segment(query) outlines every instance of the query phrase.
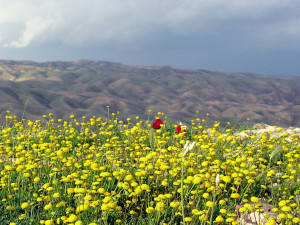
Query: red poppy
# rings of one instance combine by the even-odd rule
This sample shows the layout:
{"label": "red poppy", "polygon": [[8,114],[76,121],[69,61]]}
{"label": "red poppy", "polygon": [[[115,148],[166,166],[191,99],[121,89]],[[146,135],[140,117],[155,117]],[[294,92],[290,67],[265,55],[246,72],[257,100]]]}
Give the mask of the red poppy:
{"label": "red poppy", "polygon": [[186,130],[182,130],[181,127],[183,126],[179,125],[178,125],[176,129],[177,133],[178,134],[179,134],[184,132],[186,136]]}
{"label": "red poppy", "polygon": [[160,129],[161,128],[161,124],[163,124],[162,120],[161,119],[157,119],[153,124],[152,127],[155,129]]}

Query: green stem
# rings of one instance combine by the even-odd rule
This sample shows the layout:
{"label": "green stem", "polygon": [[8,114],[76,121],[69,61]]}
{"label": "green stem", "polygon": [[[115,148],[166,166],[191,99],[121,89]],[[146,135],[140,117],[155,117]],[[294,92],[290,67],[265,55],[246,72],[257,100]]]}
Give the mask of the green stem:
{"label": "green stem", "polygon": [[248,183],[242,192],[243,194],[242,199],[241,197],[241,202],[242,202],[245,196],[247,189],[248,188],[251,186],[251,183]]}
{"label": "green stem", "polygon": [[184,208],[184,200],[183,185],[183,181],[184,165],[184,156],[182,157],[182,161],[181,176],[181,201],[182,211],[182,215],[183,225],[185,225],[185,221]]}
{"label": "green stem", "polygon": [[109,112],[110,106],[107,106],[107,110],[108,118],[108,123],[110,119],[110,113]]}
{"label": "green stem", "polygon": [[213,203],[211,213],[210,220],[210,224],[214,224],[212,223],[213,221],[211,220],[213,220],[214,206],[214,205],[216,198],[216,190],[214,190],[213,201]]}
{"label": "green stem", "polygon": [[28,97],[25,103],[25,105],[22,116],[21,122],[23,123],[23,121],[26,109],[28,104],[29,98],[30,97]]}

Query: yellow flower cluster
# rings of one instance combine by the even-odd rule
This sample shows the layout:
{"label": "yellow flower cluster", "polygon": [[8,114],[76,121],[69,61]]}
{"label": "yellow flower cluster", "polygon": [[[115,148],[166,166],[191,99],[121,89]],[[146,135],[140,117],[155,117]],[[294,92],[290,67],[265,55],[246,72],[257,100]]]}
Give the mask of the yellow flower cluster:
{"label": "yellow flower cluster", "polygon": [[[76,119],[74,115],[70,115],[70,121],[55,120],[53,114],[44,115],[41,121],[19,121],[8,112],[4,126],[0,127],[0,205],[1,211],[0,224],[43,224],[47,225],[58,224],[152,224],[188,224],[238,224],[239,218],[238,214],[242,212],[254,212],[263,213],[263,208],[259,207],[259,203],[266,202],[274,206],[273,211],[276,216],[269,219],[268,224],[280,223],[293,224],[299,223],[300,191],[300,134],[294,134],[286,141],[286,136],[275,138],[267,134],[256,136],[247,136],[242,139],[228,123],[226,129],[222,129],[219,122],[215,122],[212,127],[206,126],[206,118],[202,119],[196,117],[186,129],[185,134],[176,132],[176,126],[164,120],[160,129],[153,129],[150,121],[143,121],[138,118],[121,121],[114,112],[106,118]],[[235,204],[247,203],[239,211],[235,211]],[[166,118],[162,112],[156,118]]]}

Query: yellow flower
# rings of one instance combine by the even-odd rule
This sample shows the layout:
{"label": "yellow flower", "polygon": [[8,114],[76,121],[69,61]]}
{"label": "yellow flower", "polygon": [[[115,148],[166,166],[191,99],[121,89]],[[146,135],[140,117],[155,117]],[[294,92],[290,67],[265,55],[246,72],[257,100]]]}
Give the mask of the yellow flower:
{"label": "yellow flower", "polygon": [[46,190],[50,192],[51,191],[55,189],[52,187],[48,187]]}
{"label": "yellow flower", "polygon": [[48,210],[52,208],[53,207],[51,203],[44,206],[45,211],[46,210]]}
{"label": "yellow flower", "polygon": [[71,214],[68,219],[68,222],[72,223],[76,221],[78,218],[75,214]]}
{"label": "yellow flower", "polygon": [[168,182],[166,181],[162,181],[161,185],[162,183],[162,186],[168,186]]}
{"label": "yellow flower", "polygon": [[203,198],[208,199],[210,197],[209,193],[204,193],[202,196]]}
{"label": "yellow flower", "polygon": [[99,188],[97,191],[98,193],[103,194],[105,193],[105,189],[103,188]]}
{"label": "yellow flower", "polygon": [[227,218],[226,221],[227,223],[231,223],[235,221],[235,219],[231,217]]}
{"label": "yellow flower", "polygon": [[231,178],[228,176],[224,176],[223,179],[224,182],[229,183],[231,182]]}
{"label": "yellow flower", "polygon": [[147,184],[142,184],[141,187],[142,190],[151,190],[149,185]]}
{"label": "yellow flower", "polygon": [[184,220],[186,222],[192,222],[194,220],[190,217],[185,217]]}
{"label": "yellow flower", "polygon": [[53,196],[55,198],[59,198],[60,196],[60,194],[58,193],[54,193]]}
{"label": "yellow flower", "polygon": [[215,222],[218,223],[223,223],[224,221],[223,217],[219,215],[219,216],[216,217]]}
{"label": "yellow flower", "polygon": [[35,177],[34,179],[34,183],[38,183],[40,180],[40,178],[39,177]]}
{"label": "yellow flower", "polygon": [[155,208],[155,210],[160,211],[164,211],[165,203],[163,202],[157,202]]}
{"label": "yellow flower", "polygon": [[200,177],[195,177],[192,182],[195,184],[199,184],[202,180],[202,178]]}
{"label": "yellow flower", "polygon": [[286,205],[287,203],[287,201],[285,200],[283,200],[278,203],[279,207],[282,207]]}
{"label": "yellow flower", "polygon": [[30,206],[29,203],[26,202],[21,204],[21,208],[24,209],[28,208]]}
{"label": "yellow flower", "polygon": [[211,201],[207,201],[206,204],[207,207],[212,208],[214,204],[216,207],[216,203],[214,203]]}
{"label": "yellow flower", "polygon": [[275,212],[275,213],[279,211],[279,209],[277,208],[273,208],[272,211]]}
{"label": "yellow flower", "polygon": [[220,209],[220,213],[225,214],[227,213],[227,210],[225,209]]}
{"label": "yellow flower", "polygon": [[272,219],[270,220],[268,220],[265,225],[276,225],[277,224],[276,220]]}
{"label": "yellow flower", "polygon": [[252,212],[254,211],[254,207],[247,203],[243,206],[246,208],[246,209]]}
{"label": "yellow flower", "polygon": [[203,213],[197,209],[193,209],[192,212],[192,214],[197,215],[201,215]]}
{"label": "yellow flower", "polygon": [[251,201],[255,203],[259,202],[259,198],[257,197],[253,197],[255,196],[251,197]]}
{"label": "yellow flower", "polygon": [[281,209],[281,211],[285,212],[289,212],[293,210],[292,209],[290,206],[283,206]]}
{"label": "yellow flower", "polygon": [[15,207],[13,206],[7,206],[6,209],[10,211],[14,211],[15,209]]}
{"label": "yellow flower", "polygon": [[245,207],[241,207],[240,209],[239,207],[239,212],[243,213],[244,212],[247,210]]}
{"label": "yellow flower", "polygon": [[234,199],[239,199],[240,198],[240,194],[238,193],[232,193],[230,197]]}
{"label": "yellow flower", "polygon": [[168,199],[172,198],[173,195],[171,194],[165,194],[166,198]]}
{"label": "yellow flower", "polygon": [[49,183],[45,183],[42,187],[45,189],[46,189],[50,186]]}
{"label": "yellow flower", "polygon": [[226,201],[224,200],[220,200],[219,203],[221,205],[225,205],[226,203]]}
{"label": "yellow flower", "polygon": [[110,209],[109,204],[102,204],[101,206],[101,210],[106,211]]}
{"label": "yellow flower", "polygon": [[7,165],[6,164],[5,169],[9,171],[13,170],[13,167],[9,165]]}
{"label": "yellow flower", "polygon": [[152,207],[148,207],[146,210],[147,213],[149,214],[154,212],[156,210]]}
{"label": "yellow flower", "polygon": [[260,186],[264,189],[267,189],[267,186],[266,185],[262,185]]}
{"label": "yellow flower", "polygon": [[294,219],[293,217],[293,221],[296,225],[296,223],[300,223],[300,218],[296,217]]}
{"label": "yellow flower", "polygon": [[69,193],[67,194],[71,194],[74,193],[74,189],[72,188],[68,188],[67,192]]}
{"label": "yellow flower", "polygon": [[112,198],[110,196],[106,196],[103,200],[104,203],[108,203]]}
{"label": "yellow flower", "polygon": [[47,225],[53,225],[54,224],[53,220],[46,220],[44,224]]}
{"label": "yellow flower", "polygon": [[180,204],[180,202],[171,202],[170,205],[172,208],[178,208]]}
{"label": "yellow flower", "polygon": [[90,195],[88,195],[84,197],[84,200],[86,201],[90,201],[94,198]]}
{"label": "yellow flower", "polygon": [[22,214],[19,216],[19,220],[21,220],[25,218],[27,216],[24,214]]}
{"label": "yellow flower", "polygon": [[270,170],[267,174],[268,177],[270,177],[276,174],[277,173],[273,170]]}

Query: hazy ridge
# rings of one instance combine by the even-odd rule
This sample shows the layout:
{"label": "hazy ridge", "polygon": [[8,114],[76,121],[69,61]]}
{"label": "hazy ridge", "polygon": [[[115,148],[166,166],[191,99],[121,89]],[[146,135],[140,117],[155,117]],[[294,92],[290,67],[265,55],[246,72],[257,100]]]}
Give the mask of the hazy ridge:
{"label": "hazy ridge", "polygon": [[169,118],[178,121],[190,121],[198,109],[202,115],[209,113],[217,120],[227,121],[240,119],[245,120],[249,116],[252,122],[262,122],[275,125],[286,126],[300,126],[300,77],[265,76],[261,75],[241,73],[226,73],[201,70],[187,70],[169,66],[159,67],[144,67],[126,66],[121,64],[102,61],[94,61],[82,60],[70,62],[52,62],[40,63],[28,61],[13,61],[1,60],[0,65],[0,112],[1,116],[5,115],[6,110],[11,110],[13,115],[21,116],[28,98],[28,103],[24,118],[33,120],[40,119],[43,114],[53,113],[56,118],[68,119],[71,113],[79,117],[106,116],[106,105],[111,106],[111,112],[121,111],[124,118],[138,115],[147,119],[148,109],[153,110],[152,117],[159,111],[166,113]]}

